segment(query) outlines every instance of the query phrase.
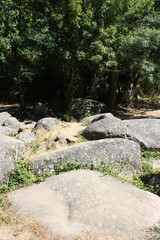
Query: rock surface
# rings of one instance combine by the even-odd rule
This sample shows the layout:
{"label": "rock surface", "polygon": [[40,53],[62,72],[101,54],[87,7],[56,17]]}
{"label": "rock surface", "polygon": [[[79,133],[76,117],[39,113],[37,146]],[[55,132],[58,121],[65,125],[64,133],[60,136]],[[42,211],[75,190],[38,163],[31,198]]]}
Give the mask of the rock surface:
{"label": "rock surface", "polygon": [[[111,239],[117,240],[124,239],[132,239],[137,240],[144,236],[146,229],[156,224],[157,224],[160,219],[160,198],[153,194],[139,189],[108,175],[103,175],[99,172],[86,170],[78,170],[51,177],[42,183],[14,191],[15,192],[10,193],[8,198],[12,205],[12,210],[19,216],[23,218],[32,218],[45,226],[50,234],[54,238],[59,238],[65,240],[79,239],[78,237],[87,233],[92,235],[92,238],[83,238],[94,240],[100,238],[95,238],[95,232],[99,232],[102,240]],[[114,238],[109,238],[111,236]]]}
{"label": "rock surface", "polygon": [[18,133],[19,127],[20,129],[21,123],[14,117],[9,117],[11,118],[7,118],[3,123],[3,126],[8,127],[11,129],[13,129],[13,130],[15,134]]}
{"label": "rock surface", "polygon": [[122,121],[128,128],[131,132],[132,133],[131,138],[138,142],[143,147],[149,149],[159,149],[160,147],[160,119],[132,119],[130,120],[124,120]]}
{"label": "rock surface", "polygon": [[25,149],[24,143],[11,137],[0,135],[0,185],[3,184],[7,183],[9,176],[11,172],[14,168],[16,161],[22,157],[24,153]]}
{"label": "rock surface", "polygon": [[83,118],[80,122],[87,125],[97,121],[101,120],[105,118],[114,118],[114,116],[110,113],[100,113],[102,114],[98,114]]}
{"label": "rock surface", "polygon": [[21,123],[20,130],[22,131],[28,129],[29,130],[33,130],[35,128],[36,122],[32,121],[25,121]]}
{"label": "rock surface", "polygon": [[150,163],[152,166],[154,170],[159,169],[160,171],[160,160],[152,160]]}
{"label": "rock surface", "polygon": [[18,135],[17,138],[18,139],[24,142],[25,143],[31,143],[35,141],[36,140],[36,136],[35,133],[34,133],[30,131],[25,131],[27,132],[23,132]]}
{"label": "rock surface", "polygon": [[69,106],[68,111],[74,118],[79,119],[87,115],[92,115],[102,113],[107,111],[107,106],[105,104],[94,100],[81,98],[77,98],[73,100]]}
{"label": "rock surface", "polygon": [[44,129],[48,131],[48,130],[53,129],[56,125],[57,118],[56,120],[56,118],[52,118],[48,117],[46,118],[40,119],[37,123],[35,127],[37,129]]}
{"label": "rock surface", "polygon": [[114,138],[121,137],[125,138],[128,136],[130,136],[130,131],[120,119],[113,117],[113,115],[107,115],[109,116],[101,120],[96,121],[92,123],[85,129],[81,132],[81,135],[90,140],[95,140],[107,138]]}
{"label": "rock surface", "polygon": [[17,132],[15,129],[3,126],[0,126],[0,134],[5,135],[10,135],[18,133]]}
{"label": "rock surface", "polygon": [[0,114],[0,134],[6,135],[15,134],[17,133],[20,126],[20,122],[15,118],[11,116],[8,112],[3,112],[1,113]]}
{"label": "rock surface", "polygon": [[31,114],[32,118],[33,118],[37,121],[40,119],[44,118],[48,116],[48,107],[44,104],[40,102],[39,102],[33,107],[32,112],[32,116]]}
{"label": "rock surface", "polygon": [[34,158],[30,160],[30,164],[36,173],[41,174],[45,172],[54,172],[54,167],[61,163],[69,162],[74,161],[82,162],[90,167],[92,166],[97,167],[101,167],[105,166],[118,168],[122,172],[127,169],[128,172],[136,171],[141,169],[140,156],[140,145],[132,141],[124,139],[104,139],[106,140],[101,140],[81,143],[61,149],[44,154]]}
{"label": "rock surface", "polygon": [[7,112],[1,112],[0,115],[0,125],[2,126],[5,120],[11,117],[11,115]]}

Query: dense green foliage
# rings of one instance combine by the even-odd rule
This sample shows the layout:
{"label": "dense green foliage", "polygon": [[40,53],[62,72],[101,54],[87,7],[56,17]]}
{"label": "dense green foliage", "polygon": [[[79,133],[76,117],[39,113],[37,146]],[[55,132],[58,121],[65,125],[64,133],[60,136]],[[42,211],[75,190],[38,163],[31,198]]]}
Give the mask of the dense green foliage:
{"label": "dense green foliage", "polygon": [[160,69],[159,71],[160,57],[160,19],[159,4],[153,0],[105,0],[101,1],[97,0],[58,0],[53,1],[49,0],[1,0],[0,7],[0,88],[1,100],[20,101],[23,108],[25,101],[48,101],[52,102],[62,109],[66,107],[73,97],[86,97],[96,99],[107,103],[112,108],[118,95],[123,100],[124,89],[129,89],[133,82],[134,87],[139,86],[145,92],[151,91],[157,93],[159,89]]}

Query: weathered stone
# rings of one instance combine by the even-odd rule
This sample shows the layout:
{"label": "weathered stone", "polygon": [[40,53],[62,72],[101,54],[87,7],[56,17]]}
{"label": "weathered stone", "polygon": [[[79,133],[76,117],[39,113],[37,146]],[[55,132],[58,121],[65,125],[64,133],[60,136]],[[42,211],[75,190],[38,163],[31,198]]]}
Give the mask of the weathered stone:
{"label": "weathered stone", "polygon": [[15,129],[3,126],[0,126],[0,134],[5,135],[12,135],[13,133],[13,135],[17,133],[17,129],[16,131]]}
{"label": "weathered stone", "polygon": [[[78,170],[51,177],[42,183],[14,191],[9,194],[9,200],[12,205],[12,210],[19,216],[23,218],[30,218],[44,225],[51,237],[66,240],[66,239],[70,240],[81,239],[81,235],[87,235],[83,239],[95,240],[98,239],[105,240],[109,239],[120,240],[136,240],[143,239],[147,229],[157,224],[160,219],[160,198],[153,194],[139,189],[127,183],[108,175],[103,175],[99,172],[86,170]],[[99,234],[101,238],[98,237]]]}
{"label": "weathered stone", "polygon": [[150,163],[155,171],[155,169],[160,169],[160,160],[154,160],[150,161]]}
{"label": "weathered stone", "polygon": [[100,167],[106,166],[119,169],[119,171],[125,172],[125,170],[130,171],[136,171],[141,169],[140,156],[140,146],[136,142],[124,139],[107,139],[103,140],[81,143],[61,149],[39,156],[30,160],[30,163],[33,169],[36,173],[41,174],[45,172],[54,172],[54,167],[61,163],[69,162],[72,161],[76,161],[81,162],[89,166]]}
{"label": "weathered stone", "polygon": [[17,138],[18,139],[24,142],[25,143],[31,143],[35,141],[36,140],[36,136],[35,133],[34,133],[30,131],[25,131],[27,132],[23,132],[18,135]]}
{"label": "weathered stone", "polygon": [[159,149],[160,147],[160,119],[133,119],[129,120],[125,120],[121,121],[127,126],[131,133],[131,135],[130,139],[132,139],[138,142],[142,147],[150,149],[152,148],[155,149]]}
{"label": "weathered stone", "polygon": [[66,136],[64,134],[60,133],[59,133],[55,136],[54,141],[57,142],[62,143],[66,143]]}
{"label": "weathered stone", "polygon": [[94,122],[101,120],[105,118],[110,118],[108,119],[113,118],[115,117],[110,113],[104,113],[100,114],[92,115],[93,116],[83,118],[80,122],[84,124],[84,125],[88,125]]}
{"label": "weathered stone", "polygon": [[83,117],[96,114],[97,114],[108,111],[107,110],[107,106],[105,104],[94,100],[81,98],[78,98],[73,100],[68,109],[68,111],[71,115],[77,119],[83,118]]}
{"label": "weathered stone", "polygon": [[24,143],[18,140],[8,136],[0,135],[0,185],[5,183],[8,181],[10,173],[14,168],[17,160],[21,158],[23,156],[25,149]]}
{"label": "weathered stone", "polygon": [[98,121],[92,123],[86,128],[81,132],[81,135],[90,140],[94,140],[108,138],[114,138],[121,137],[125,138],[129,135],[130,135],[128,128],[125,125],[120,119],[116,118],[111,115],[108,115],[108,117]]}
{"label": "weathered stone", "polygon": [[3,123],[3,126],[5,126],[10,128],[14,130],[15,132],[16,133],[17,133],[21,125],[21,123],[14,117],[9,117],[11,118],[7,118]]}
{"label": "weathered stone", "polygon": [[36,122],[29,121],[25,121],[21,123],[20,127],[20,131],[22,131],[26,129],[27,129],[31,130],[35,128]]}
{"label": "weathered stone", "polygon": [[7,112],[1,112],[0,115],[0,125],[3,125],[4,121],[12,116]]}
{"label": "weathered stone", "polygon": [[32,112],[32,116],[36,121],[40,119],[48,116],[48,107],[44,104],[40,102],[36,104],[33,108]]}
{"label": "weathered stone", "polygon": [[66,137],[67,142],[68,144],[72,143],[76,143],[77,141],[78,140],[74,137],[73,137],[69,136],[71,137]]}
{"label": "weathered stone", "polygon": [[53,129],[56,125],[57,119],[56,118],[52,118],[46,117],[48,118],[44,118],[38,121],[35,127],[37,129],[44,129],[48,131],[48,130]]}

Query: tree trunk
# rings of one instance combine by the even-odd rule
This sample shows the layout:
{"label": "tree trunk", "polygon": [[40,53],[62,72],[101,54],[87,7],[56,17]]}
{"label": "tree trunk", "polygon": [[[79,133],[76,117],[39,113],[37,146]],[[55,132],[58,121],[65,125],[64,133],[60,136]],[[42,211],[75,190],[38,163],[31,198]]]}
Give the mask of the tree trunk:
{"label": "tree trunk", "polygon": [[109,89],[108,102],[107,106],[108,105],[109,110],[112,110],[114,108],[117,96],[117,92],[118,84],[117,76],[113,74],[113,77],[112,77],[108,79]]}
{"label": "tree trunk", "polygon": [[74,85],[75,69],[75,61],[72,57],[71,62],[70,77],[68,84],[67,89],[65,93],[66,105],[68,106],[71,101],[72,101],[73,97],[73,89]]}
{"label": "tree trunk", "polygon": [[20,65],[17,46],[15,43],[14,49],[14,53],[15,67],[15,73],[18,84],[19,98],[20,106],[21,110],[24,110],[25,108],[24,90],[23,83],[21,77],[20,69]]}

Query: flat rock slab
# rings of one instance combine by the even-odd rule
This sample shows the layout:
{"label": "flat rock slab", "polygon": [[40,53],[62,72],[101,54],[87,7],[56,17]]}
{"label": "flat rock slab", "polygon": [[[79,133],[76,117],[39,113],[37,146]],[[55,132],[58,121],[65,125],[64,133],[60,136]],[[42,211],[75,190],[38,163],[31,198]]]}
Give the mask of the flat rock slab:
{"label": "flat rock slab", "polygon": [[23,156],[25,149],[24,143],[18,140],[8,136],[0,135],[0,185],[3,184],[7,183],[8,180],[11,172],[14,168],[17,160],[21,158]]}
{"label": "flat rock slab", "polygon": [[44,182],[39,184],[17,190],[9,194],[9,200],[12,206],[12,210],[19,216],[23,218],[30,218],[44,225],[52,237],[67,240],[80,239],[76,237],[84,236],[87,232],[92,237],[83,239],[99,239],[94,237],[94,232],[99,232],[102,240],[111,239],[117,240],[128,239],[140,239],[148,228],[158,223],[160,219],[160,198],[153,194],[136,188],[129,184],[108,175],[103,175],[99,172],[87,170],[78,170],[55,176],[49,178]]}
{"label": "flat rock slab", "polygon": [[120,139],[107,139],[95,141],[86,142],[77,144],[42,155],[41,155],[30,160],[31,166],[36,173],[41,174],[48,172],[54,172],[54,168],[59,164],[68,162],[73,161],[81,162],[85,164],[89,167],[93,166],[95,168],[100,167],[107,166],[111,168],[118,168],[119,171],[125,172],[141,170],[140,153],[140,148],[139,144],[133,141],[125,139]]}
{"label": "flat rock slab", "polygon": [[131,135],[131,139],[132,139],[138,142],[143,148],[152,149],[159,149],[160,147],[160,119],[133,119],[129,120],[124,120],[122,121],[128,128],[132,134]]}

